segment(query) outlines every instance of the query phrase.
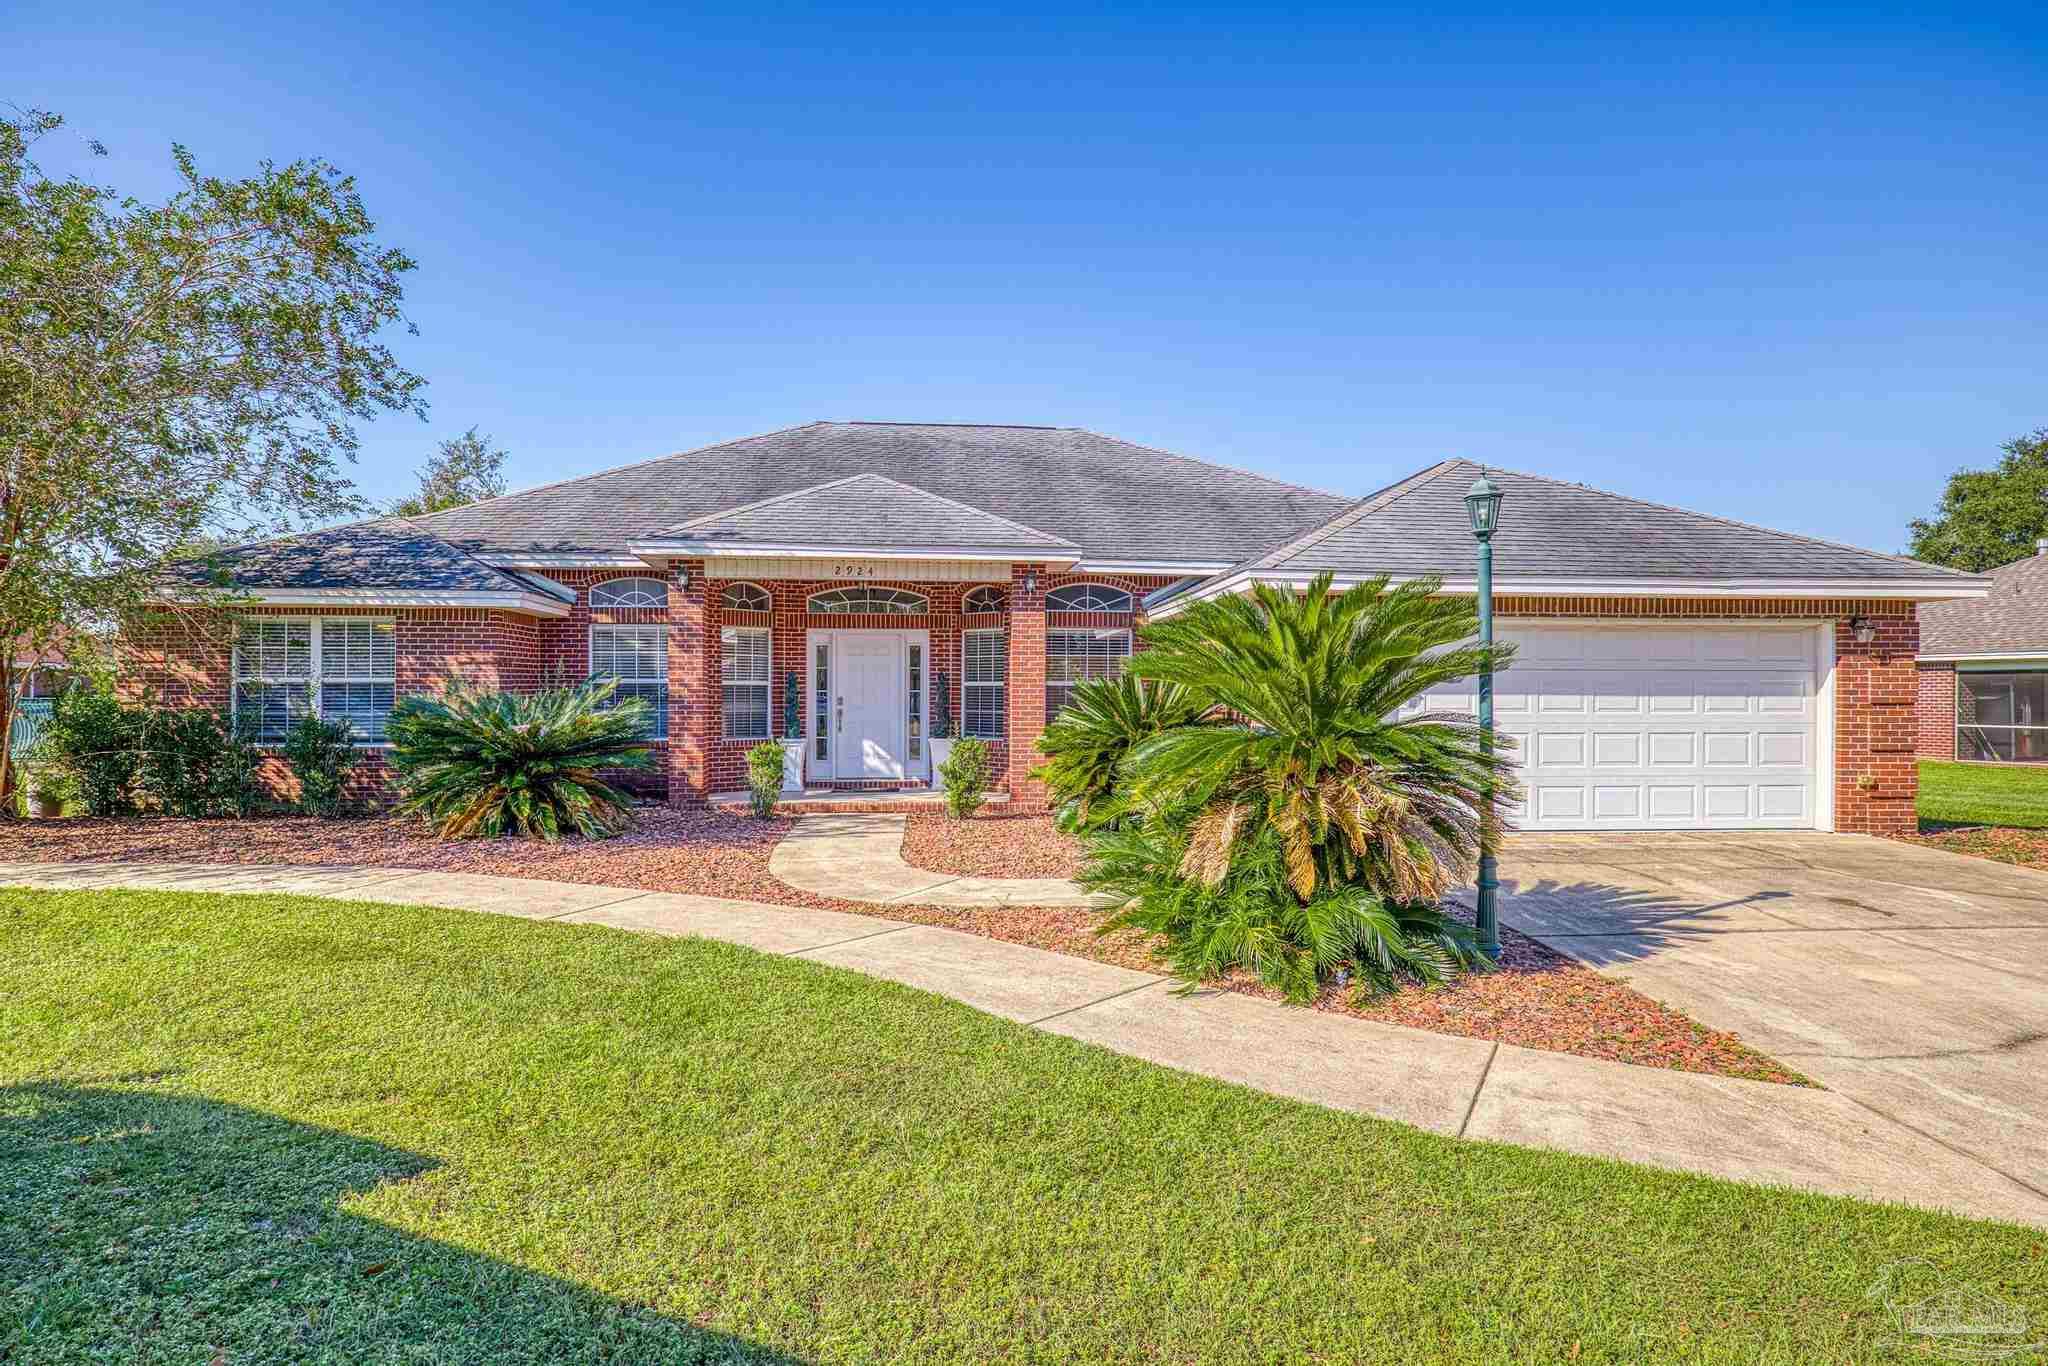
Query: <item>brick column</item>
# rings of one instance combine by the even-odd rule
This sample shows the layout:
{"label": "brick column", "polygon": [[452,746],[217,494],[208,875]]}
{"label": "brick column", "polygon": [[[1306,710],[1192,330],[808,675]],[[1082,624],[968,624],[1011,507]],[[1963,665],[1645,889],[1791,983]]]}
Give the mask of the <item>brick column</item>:
{"label": "brick column", "polygon": [[1920,759],[1951,760],[1956,759],[1956,671],[1953,664],[1922,664],[1918,669],[1915,714],[1916,754]]}
{"label": "brick column", "polygon": [[[1044,565],[1014,565],[1012,570],[1007,627],[1007,718],[1008,788],[1013,805],[1027,810],[1043,809],[1046,801],[1045,786],[1027,775],[1041,760],[1035,745],[1044,728],[1046,637],[1045,593],[1048,575]],[[1035,589],[1026,589],[1027,577],[1035,583]]]}
{"label": "brick column", "polygon": [[[709,589],[703,561],[687,561],[671,567],[668,590],[669,758],[669,803],[684,807],[704,805],[710,791],[710,764],[715,737],[711,730],[716,712],[709,702],[713,681],[709,673],[717,667],[716,641],[709,632]],[[678,587],[673,575],[677,568],[687,572],[687,587]]]}
{"label": "brick column", "polygon": [[1910,834],[1917,830],[1916,710],[1919,689],[1917,661],[1919,628],[1909,605],[1904,612],[1863,613],[1877,627],[1875,639],[1866,645],[1856,641],[1848,618],[1836,620],[1835,721],[1835,823],[1837,831],[1886,835]]}

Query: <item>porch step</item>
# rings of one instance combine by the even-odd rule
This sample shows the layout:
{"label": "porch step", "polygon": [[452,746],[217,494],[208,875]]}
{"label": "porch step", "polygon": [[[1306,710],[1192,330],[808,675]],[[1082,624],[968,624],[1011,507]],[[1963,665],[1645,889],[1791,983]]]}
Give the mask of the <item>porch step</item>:
{"label": "porch step", "polygon": [[[817,788],[780,799],[777,806],[778,813],[799,814],[854,811],[878,813],[907,813],[943,809],[945,799],[942,791],[932,789],[874,790],[829,789]],[[712,794],[708,802],[715,810],[743,811],[749,808],[749,795],[742,791]],[[1008,792],[992,792],[986,795],[984,810],[1005,810],[1010,799]]]}

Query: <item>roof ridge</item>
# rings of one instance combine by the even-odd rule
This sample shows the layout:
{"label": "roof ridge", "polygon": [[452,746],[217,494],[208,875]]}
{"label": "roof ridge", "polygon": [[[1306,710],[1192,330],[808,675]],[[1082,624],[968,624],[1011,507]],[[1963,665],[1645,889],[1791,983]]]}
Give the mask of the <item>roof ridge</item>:
{"label": "roof ridge", "polygon": [[1185,463],[1198,465],[1235,474],[1289,490],[1347,501],[1349,495],[1294,483],[1240,467],[1147,445],[1084,427],[1064,427],[1049,429],[1078,432],[1095,438]]}
{"label": "roof ridge", "polygon": [[1716,514],[1678,507],[1548,476],[1533,474],[1496,465],[1480,465],[1460,456],[1459,461],[1483,472],[1490,470],[1559,487],[1589,492],[1666,512],[1672,512],[1746,530],[1935,570],[1960,577],[1975,577],[1964,572],[1907,556],[1874,550],[1844,542],[1754,524]]}
{"label": "roof ridge", "polygon": [[863,471],[858,473],[747,504],[676,523],[661,530],[672,533],[756,511],[796,498],[863,481],[874,480],[973,514],[1046,540],[1058,547],[1080,549],[1077,544],[1067,539],[975,506],[873,471]]}
{"label": "roof ridge", "polygon": [[724,447],[741,445],[813,427],[832,425],[824,420],[815,420],[736,438],[730,438],[619,465],[505,493],[429,514],[424,517],[440,517],[518,498],[672,460],[681,459]]}
{"label": "roof ridge", "polygon": [[1316,545],[1445,473],[1464,462],[1461,457],[1451,457],[1416,472],[1361,498],[1334,517],[1285,543],[1243,562],[1232,570],[1269,567]]}
{"label": "roof ridge", "polygon": [[1037,430],[1054,431],[1079,429],[1051,424],[979,423],[965,422],[925,422],[861,419],[843,419],[840,425],[897,426],[1013,430]]}

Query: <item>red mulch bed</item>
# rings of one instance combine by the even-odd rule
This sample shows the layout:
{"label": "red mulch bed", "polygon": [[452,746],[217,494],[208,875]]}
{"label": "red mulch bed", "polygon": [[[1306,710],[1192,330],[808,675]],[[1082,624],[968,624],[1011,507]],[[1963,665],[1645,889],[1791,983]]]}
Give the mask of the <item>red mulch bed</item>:
{"label": "red mulch bed", "polygon": [[1075,878],[1082,862],[1080,845],[1075,839],[1056,830],[1049,816],[982,816],[959,822],[937,812],[918,812],[908,817],[902,851],[904,859],[914,866],[932,871],[959,875],[1013,878]]}
{"label": "red mulch bed", "polygon": [[[778,881],[768,870],[768,855],[793,821],[647,806],[630,834],[603,842],[435,841],[413,820],[385,817],[329,822],[295,816],[225,822],[155,819],[0,821],[0,858],[57,862],[129,858],[235,863],[363,864],[505,875],[721,896],[915,921],[1147,971],[1162,970],[1144,937],[1134,932],[1098,937],[1099,911],[1083,908],[884,906],[812,895]],[[1503,968],[1436,991],[1410,989],[1360,1008],[1344,992],[1327,991],[1315,1006],[1378,1021],[1629,1063],[1795,1084],[1812,1084],[1726,1033],[1710,1029],[1513,931],[1503,931]],[[1053,867],[1056,832],[1030,829],[1031,818],[992,818],[965,823],[972,834],[954,841],[962,859],[986,860],[953,872],[1056,876],[1071,870],[1071,862]],[[1268,995],[1255,981],[1241,978],[1224,984],[1250,994]],[[911,829],[931,820],[947,826],[942,817],[913,816]],[[1015,862],[1000,861],[1012,846],[1024,851]],[[917,863],[934,856],[923,843]]]}
{"label": "red mulch bed", "polygon": [[2016,865],[2048,870],[2048,831],[2031,829],[1988,827],[1974,827],[1925,833],[1915,836],[1901,836],[1901,841]]}

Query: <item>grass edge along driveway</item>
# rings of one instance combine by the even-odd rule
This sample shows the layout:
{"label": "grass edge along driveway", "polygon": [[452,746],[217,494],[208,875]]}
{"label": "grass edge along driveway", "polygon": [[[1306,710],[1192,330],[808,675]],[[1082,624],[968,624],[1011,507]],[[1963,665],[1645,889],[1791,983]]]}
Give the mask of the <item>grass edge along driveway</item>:
{"label": "grass edge along driveway", "polygon": [[2021,829],[2048,829],[2048,764],[2031,767],[1923,760],[1919,764],[1917,811],[1923,826],[1977,825]]}
{"label": "grass edge along driveway", "polygon": [[1513,1360],[1839,1360],[1879,1354],[1892,1326],[1868,1290],[1888,1264],[1917,1258],[2048,1319],[2048,1260],[2036,1231],[1435,1136],[1188,1076],[1012,1024],[895,984],[725,945],[453,912],[255,895],[0,892],[0,1343],[17,1360]]}

